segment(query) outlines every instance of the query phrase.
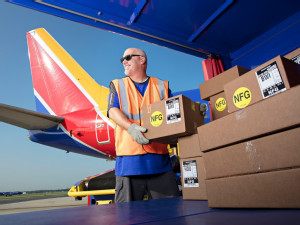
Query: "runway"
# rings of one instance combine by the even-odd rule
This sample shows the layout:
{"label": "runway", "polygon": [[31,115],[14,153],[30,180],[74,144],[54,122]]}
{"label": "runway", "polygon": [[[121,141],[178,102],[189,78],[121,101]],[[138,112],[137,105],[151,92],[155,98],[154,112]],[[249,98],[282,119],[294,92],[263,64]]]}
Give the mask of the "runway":
{"label": "runway", "polygon": [[25,201],[15,203],[1,204],[0,207],[0,215],[28,212],[39,211],[54,209],[64,208],[68,208],[82,206],[87,206],[87,199],[85,198],[79,201],[74,201],[76,200],[72,197],[60,197],[56,198],[51,198],[35,200]]}

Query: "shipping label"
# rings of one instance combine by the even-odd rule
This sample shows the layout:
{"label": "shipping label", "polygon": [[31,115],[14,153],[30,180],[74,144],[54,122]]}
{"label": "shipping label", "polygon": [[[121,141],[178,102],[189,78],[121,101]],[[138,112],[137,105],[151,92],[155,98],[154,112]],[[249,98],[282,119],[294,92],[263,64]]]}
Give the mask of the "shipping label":
{"label": "shipping label", "polygon": [[167,100],[166,101],[165,105],[166,109],[166,120],[167,124],[169,124],[179,122],[181,121],[180,106],[179,102],[179,98],[175,98]]}
{"label": "shipping label", "polygon": [[296,56],[291,59],[292,61],[298,64],[300,64],[300,54]]}
{"label": "shipping label", "polygon": [[286,90],[286,88],[284,84],[279,70],[276,62],[274,62],[256,72],[256,76],[262,93],[264,99],[281,92]]}
{"label": "shipping label", "polygon": [[190,161],[183,161],[182,166],[182,171],[183,177],[184,187],[199,187],[199,183],[197,173],[197,169],[196,160],[192,160]]}

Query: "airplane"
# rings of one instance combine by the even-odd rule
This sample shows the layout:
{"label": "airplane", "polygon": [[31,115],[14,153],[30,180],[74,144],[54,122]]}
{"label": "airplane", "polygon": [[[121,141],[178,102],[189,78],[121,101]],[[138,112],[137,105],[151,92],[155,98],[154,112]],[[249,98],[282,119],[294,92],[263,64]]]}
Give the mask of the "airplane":
{"label": "airplane", "polygon": [[[36,107],[36,111],[25,109],[3,104],[0,104],[0,122],[5,122],[29,130],[29,137],[31,141],[67,151],[110,160],[116,159],[114,132],[114,122],[107,117],[107,110],[109,89],[98,84],[59,44],[44,28],[39,28],[31,31],[27,32],[27,40]],[[172,93],[174,95],[183,94],[195,101],[208,102],[200,100],[200,96],[199,89],[190,90]],[[207,117],[204,121],[208,122],[211,118]]]}
{"label": "airplane", "polygon": [[107,100],[109,93],[109,89],[100,85],[87,74],[83,69],[54,39],[43,27],[27,32],[27,39],[29,56],[31,68],[34,92],[37,112],[3,104],[0,104],[0,121],[8,123],[29,130],[29,137],[31,141],[61,149],[71,152],[107,159],[114,159],[116,156],[114,142],[114,125],[112,121],[107,118]]}

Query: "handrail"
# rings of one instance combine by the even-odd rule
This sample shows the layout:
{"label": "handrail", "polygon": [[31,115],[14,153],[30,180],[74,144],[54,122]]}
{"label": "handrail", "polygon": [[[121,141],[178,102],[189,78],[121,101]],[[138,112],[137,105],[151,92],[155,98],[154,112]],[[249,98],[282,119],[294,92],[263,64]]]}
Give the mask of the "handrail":
{"label": "handrail", "polygon": [[106,195],[115,194],[115,189],[98,190],[88,191],[78,191],[76,190],[76,186],[74,186],[69,190],[68,195],[68,196],[73,197],[84,197],[90,195]]}

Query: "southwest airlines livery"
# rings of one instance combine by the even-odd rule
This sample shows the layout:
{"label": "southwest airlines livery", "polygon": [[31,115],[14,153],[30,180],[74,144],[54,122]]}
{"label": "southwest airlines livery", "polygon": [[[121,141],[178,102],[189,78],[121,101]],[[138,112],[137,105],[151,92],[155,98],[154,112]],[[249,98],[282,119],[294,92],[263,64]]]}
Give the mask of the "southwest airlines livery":
{"label": "southwest airlines livery", "polygon": [[0,103],[0,121],[24,128],[29,130],[30,139],[35,142],[72,152],[107,159],[112,159],[116,157],[114,139],[114,125],[107,117],[107,100],[109,93],[109,89],[102,86],[95,82],[71,56],[57,43],[45,29],[41,28],[30,31],[27,34],[28,47],[36,106],[37,112],[6,105]]}

